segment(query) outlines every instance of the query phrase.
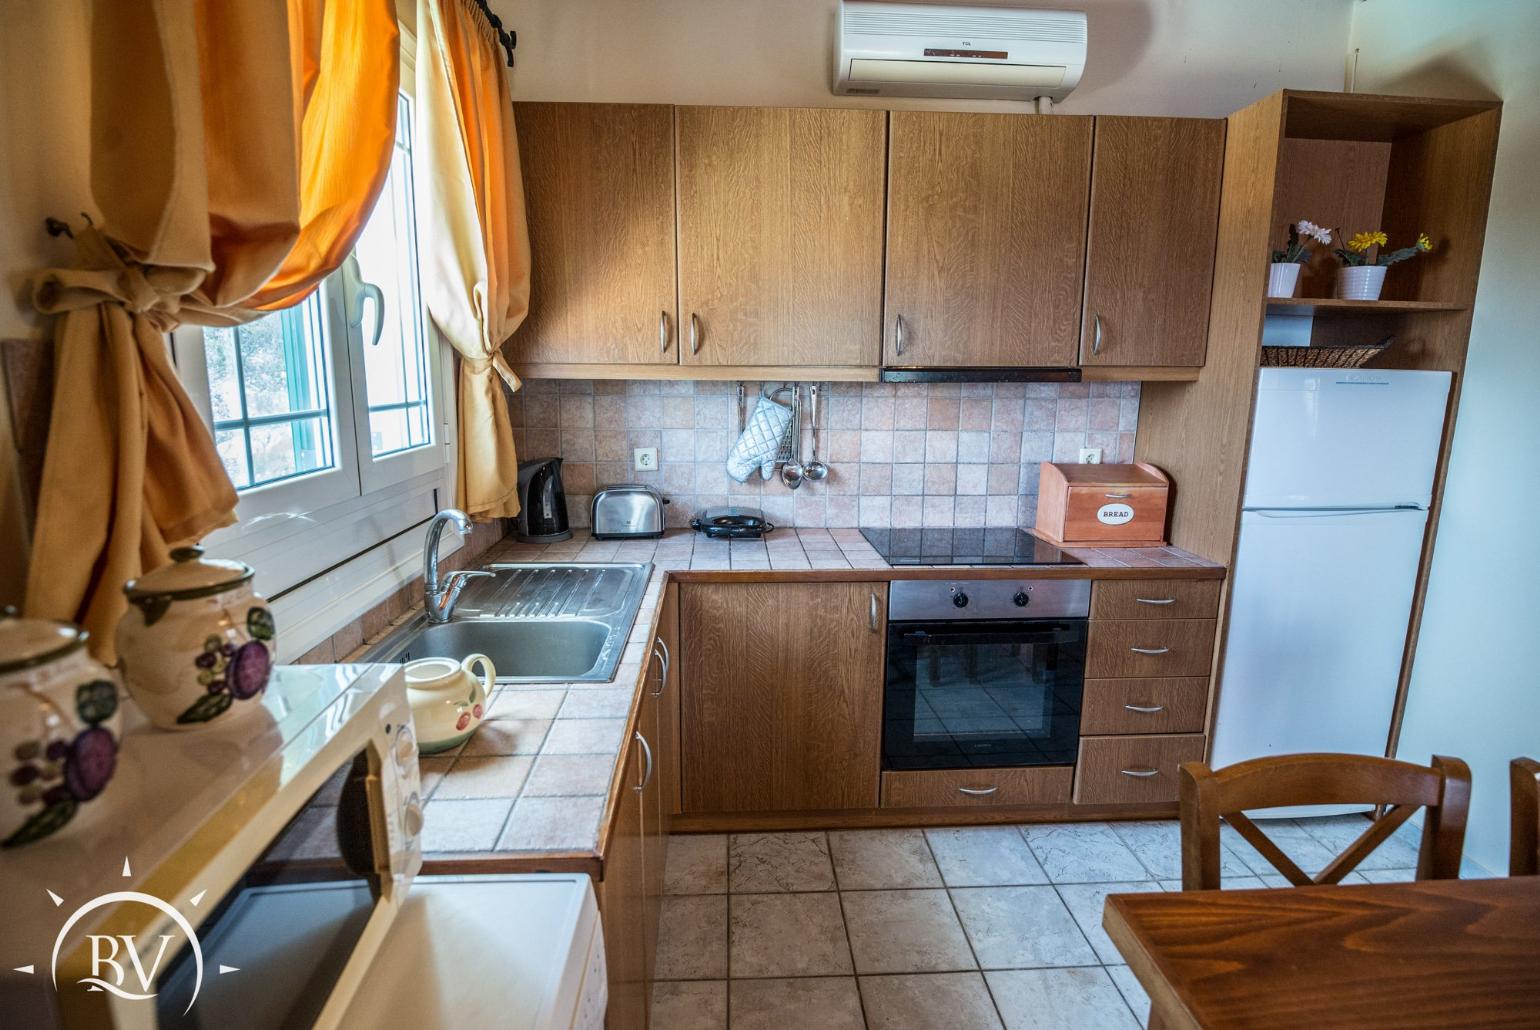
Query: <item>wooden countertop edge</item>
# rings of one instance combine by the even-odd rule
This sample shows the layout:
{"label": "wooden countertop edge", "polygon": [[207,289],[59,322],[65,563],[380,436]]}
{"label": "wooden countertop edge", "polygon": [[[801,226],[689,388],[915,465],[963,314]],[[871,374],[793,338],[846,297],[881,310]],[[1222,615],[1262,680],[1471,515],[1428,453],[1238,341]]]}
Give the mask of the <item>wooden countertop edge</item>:
{"label": "wooden countertop edge", "polygon": [[1023,579],[1160,580],[1218,580],[1226,578],[1224,566],[1188,565],[1152,567],[1135,566],[1119,567],[935,566],[856,569],[669,570],[668,576],[682,583],[847,582],[895,581],[900,580]]}

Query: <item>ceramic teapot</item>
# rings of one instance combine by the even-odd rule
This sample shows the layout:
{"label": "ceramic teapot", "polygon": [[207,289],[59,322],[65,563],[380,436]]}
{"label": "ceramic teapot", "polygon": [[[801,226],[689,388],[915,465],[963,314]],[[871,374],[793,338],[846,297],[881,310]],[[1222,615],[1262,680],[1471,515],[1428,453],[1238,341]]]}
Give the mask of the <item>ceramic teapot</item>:
{"label": "ceramic teapot", "polygon": [[80,825],[80,809],[100,796],[113,779],[121,737],[122,718],[117,681],[112,672],[91,657],[84,648],[89,634],[72,624],[47,620],[18,618],[13,608],[0,612],[0,758],[4,758],[6,774],[0,789],[0,848],[14,848]]}
{"label": "ceramic teapot", "polygon": [[238,561],[205,558],[200,547],[184,547],[171,551],[172,562],[124,585],[131,606],[119,622],[116,641],[127,692],[157,727],[181,731],[196,729],[261,707],[257,700],[269,681],[276,643],[274,619],[264,600],[251,589],[252,567]]}
{"label": "ceramic teapot", "polygon": [[[495,666],[485,654],[474,654],[461,661],[437,657],[424,658],[408,662],[404,667],[407,691],[420,753],[434,753],[455,747],[470,737],[483,720],[488,700],[495,683]],[[479,664],[482,676],[477,678],[473,670]]]}

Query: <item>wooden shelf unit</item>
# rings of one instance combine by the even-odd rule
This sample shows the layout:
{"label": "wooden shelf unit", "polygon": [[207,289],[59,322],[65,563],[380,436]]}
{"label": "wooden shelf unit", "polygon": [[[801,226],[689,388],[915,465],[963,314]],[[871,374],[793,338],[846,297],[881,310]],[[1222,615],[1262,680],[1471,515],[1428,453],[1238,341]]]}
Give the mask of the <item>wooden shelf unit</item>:
{"label": "wooden shelf unit", "polygon": [[[1450,371],[1454,377],[1442,446],[1388,751],[1394,748],[1422,606],[1470,332],[1497,142],[1501,103],[1284,90],[1246,107],[1229,118],[1206,365],[1193,382],[1147,382],[1143,386],[1136,460],[1152,463],[1172,476],[1171,543],[1216,562],[1234,564],[1264,320],[1268,313],[1316,313],[1317,335],[1341,337],[1311,342],[1348,342],[1394,333],[1397,342],[1370,363],[1375,367]],[[1288,223],[1304,218],[1352,233],[1382,227],[1395,245],[1425,230],[1436,242],[1434,253],[1390,268],[1383,300],[1371,305],[1329,299],[1336,261],[1328,252],[1302,270],[1300,298],[1282,301],[1265,297],[1270,252],[1281,245]],[[1212,733],[1229,600],[1221,606],[1215,689],[1205,729]]]}

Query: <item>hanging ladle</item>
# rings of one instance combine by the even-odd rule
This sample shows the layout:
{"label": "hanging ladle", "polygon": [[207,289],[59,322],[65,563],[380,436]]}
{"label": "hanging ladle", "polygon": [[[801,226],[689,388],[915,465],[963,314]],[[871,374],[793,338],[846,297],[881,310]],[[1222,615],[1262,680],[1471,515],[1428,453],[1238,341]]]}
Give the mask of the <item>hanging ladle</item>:
{"label": "hanging ladle", "polygon": [[795,490],[799,488],[805,478],[801,458],[801,430],[800,407],[798,400],[800,386],[793,383],[794,398],[792,420],[790,431],[792,435],[792,445],[790,454],[780,471],[781,481],[790,489]]}
{"label": "hanging ladle", "polygon": [[802,473],[807,480],[816,482],[825,479],[829,472],[828,466],[818,458],[819,406],[820,385],[815,383],[809,387],[810,392],[812,447],[812,460],[803,468]]}

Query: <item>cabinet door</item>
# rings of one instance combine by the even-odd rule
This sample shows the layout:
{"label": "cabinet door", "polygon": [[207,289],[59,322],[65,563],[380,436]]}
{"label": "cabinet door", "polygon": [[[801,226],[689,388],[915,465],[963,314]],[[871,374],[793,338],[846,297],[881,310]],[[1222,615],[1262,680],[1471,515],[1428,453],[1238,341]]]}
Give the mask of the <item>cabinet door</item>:
{"label": "cabinet door", "polygon": [[893,366],[1066,366],[1074,364],[1080,315],[1092,132],[1090,117],[891,112],[887,284],[884,332],[884,363]]}
{"label": "cabinet door", "polygon": [[675,282],[674,174],[670,106],[548,103],[515,104],[532,257],[530,310],[508,350],[514,363],[587,363],[674,364],[678,359]]}
{"label": "cabinet door", "polygon": [[659,691],[657,738],[656,746],[661,797],[660,825],[663,835],[669,833],[668,818],[680,811],[680,782],[678,733],[680,710],[680,680],[678,618],[678,584],[670,584],[664,593],[654,649],[652,674],[655,678],[653,689]]}
{"label": "cabinet door", "polygon": [[682,359],[685,364],[718,365],[874,366],[877,362],[881,303],[884,113],[879,111],[706,107],[677,108],[679,272]]}
{"label": "cabinet door", "polygon": [[648,944],[645,930],[647,918],[643,799],[633,788],[642,782],[644,761],[641,748],[633,741],[624,759],[625,775],[605,852],[601,895],[609,994],[606,1023],[608,1030],[646,1030],[648,1015]]}
{"label": "cabinet door", "polygon": [[1224,120],[1098,116],[1096,123],[1080,358],[1082,365],[1131,366],[1201,366],[1205,357],[1225,136]]}
{"label": "cabinet door", "polygon": [[658,935],[664,886],[667,846],[667,832],[663,811],[663,794],[660,762],[662,750],[658,743],[658,730],[661,696],[653,696],[650,689],[645,688],[638,725],[638,735],[645,744],[642,789],[637,795],[642,806],[644,869],[643,890],[644,900],[643,943],[644,965],[650,1010],[651,988],[656,959]]}
{"label": "cabinet door", "polygon": [[682,584],[680,598],[681,651],[683,655],[681,743],[685,812],[701,813],[876,808],[878,801],[886,584],[879,583]]}

